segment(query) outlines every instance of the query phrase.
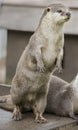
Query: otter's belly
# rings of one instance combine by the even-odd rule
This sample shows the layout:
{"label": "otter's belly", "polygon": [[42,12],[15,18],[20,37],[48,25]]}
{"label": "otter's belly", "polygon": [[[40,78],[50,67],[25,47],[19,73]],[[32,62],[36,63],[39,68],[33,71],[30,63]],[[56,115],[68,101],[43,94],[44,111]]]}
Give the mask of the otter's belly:
{"label": "otter's belly", "polygon": [[46,66],[50,66],[54,65],[55,61],[57,57],[57,51],[56,51],[54,46],[49,46],[45,49],[43,49],[42,54],[43,59],[44,63]]}
{"label": "otter's belly", "polygon": [[[50,72],[49,74],[44,72],[45,73],[41,73],[37,75],[36,76],[36,77],[33,83],[32,84],[32,85],[29,90],[30,93],[38,93],[40,91],[38,90],[43,90],[45,92],[47,88],[46,88],[48,83],[50,79]],[[30,82],[30,81],[29,80],[29,82]]]}

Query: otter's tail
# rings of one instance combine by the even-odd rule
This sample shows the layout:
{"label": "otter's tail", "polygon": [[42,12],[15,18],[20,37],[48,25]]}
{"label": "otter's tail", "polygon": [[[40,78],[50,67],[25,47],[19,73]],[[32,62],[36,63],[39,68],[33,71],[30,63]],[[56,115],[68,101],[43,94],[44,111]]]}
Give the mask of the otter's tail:
{"label": "otter's tail", "polygon": [[6,95],[4,96],[0,96],[0,108],[8,111],[13,111],[14,107],[13,103],[12,102],[11,95]]}

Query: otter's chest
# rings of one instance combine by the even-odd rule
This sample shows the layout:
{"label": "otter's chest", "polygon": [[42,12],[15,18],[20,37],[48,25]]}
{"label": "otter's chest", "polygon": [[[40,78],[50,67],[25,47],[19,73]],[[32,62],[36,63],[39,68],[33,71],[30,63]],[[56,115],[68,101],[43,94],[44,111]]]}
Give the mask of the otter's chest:
{"label": "otter's chest", "polygon": [[42,53],[43,59],[46,64],[52,64],[56,61],[55,60],[57,57],[59,53],[59,50],[61,49],[59,49],[62,43],[60,42],[59,37],[55,37],[53,38],[48,40],[47,44],[46,42],[46,47],[42,49]]}

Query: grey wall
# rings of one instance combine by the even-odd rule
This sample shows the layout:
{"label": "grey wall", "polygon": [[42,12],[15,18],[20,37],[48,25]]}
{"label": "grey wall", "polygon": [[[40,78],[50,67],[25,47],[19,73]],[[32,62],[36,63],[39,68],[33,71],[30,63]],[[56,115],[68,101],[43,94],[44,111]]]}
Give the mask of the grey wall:
{"label": "grey wall", "polygon": [[12,78],[14,75],[17,63],[24,49],[27,44],[29,39],[32,34],[33,33],[28,32],[14,31],[8,31],[8,39],[7,54],[7,79],[12,79]]}
{"label": "grey wall", "polygon": [[[7,51],[8,49],[7,53],[8,51],[7,56],[7,79],[12,79],[13,76],[15,72],[16,66],[20,56],[22,53],[22,52],[27,44],[29,39],[32,34],[31,32],[27,32],[13,31],[8,31],[8,42]],[[57,75],[68,81],[71,81],[78,71],[78,36],[72,35],[65,35],[65,62],[64,69],[62,74],[57,74],[56,72],[56,76]]]}

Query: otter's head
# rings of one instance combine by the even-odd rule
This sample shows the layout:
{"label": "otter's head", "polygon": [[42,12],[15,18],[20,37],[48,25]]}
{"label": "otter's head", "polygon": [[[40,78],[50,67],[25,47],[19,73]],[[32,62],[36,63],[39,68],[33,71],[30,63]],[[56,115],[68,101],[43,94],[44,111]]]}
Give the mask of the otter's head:
{"label": "otter's head", "polygon": [[47,17],[49,19],[53,21],[57,24],[61,24],[69,20],[71,15],[71,14],[68,7],[65,6],[61,4],[53,4],[49,6],[45,9],[43,16],[43,17]]}

